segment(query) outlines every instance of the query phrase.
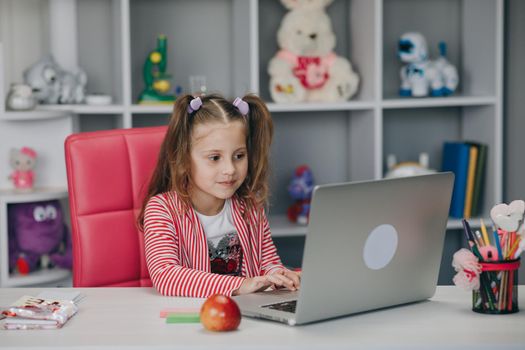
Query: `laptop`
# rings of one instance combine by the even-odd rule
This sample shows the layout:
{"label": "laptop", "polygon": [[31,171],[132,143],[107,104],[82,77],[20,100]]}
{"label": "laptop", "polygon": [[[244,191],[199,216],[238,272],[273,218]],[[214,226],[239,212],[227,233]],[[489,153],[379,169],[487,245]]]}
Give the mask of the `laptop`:
{"label": "laptop", "polygon": [[244,316],[268,319],[292,325],[297,325],[429,299],[435,293],[442,254],[454,179],[453,173],[448,172],[420,176],[381,180],[316,186],[312,196],[309,224],[304,249],[300,291],[281,290],[268,291],[233,297]]}

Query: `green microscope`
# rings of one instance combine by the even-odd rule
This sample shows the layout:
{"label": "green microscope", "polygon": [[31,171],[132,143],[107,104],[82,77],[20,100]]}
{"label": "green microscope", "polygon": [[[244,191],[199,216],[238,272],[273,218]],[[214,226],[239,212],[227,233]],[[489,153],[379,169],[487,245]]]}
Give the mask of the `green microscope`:
{"label": "green microscope", "polygon": [[172,91],[170,94],[171,86],[170,82],[171,76],[165,72],[167,63],[167,39],[165,35],[162,34],[157,37],[157,48],[149,53],[143,67],[143,78],[146,86],[140,95],[138,101],[139,104],[170,104],[174,102],[175,97]]}

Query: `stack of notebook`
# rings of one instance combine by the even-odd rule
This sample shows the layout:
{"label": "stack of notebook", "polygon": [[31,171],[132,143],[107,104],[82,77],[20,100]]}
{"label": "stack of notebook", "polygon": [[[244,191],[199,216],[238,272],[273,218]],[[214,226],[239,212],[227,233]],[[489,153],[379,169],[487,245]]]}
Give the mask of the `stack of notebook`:
{"label": "stack of notebook", "polygon": [[455,180],[450,210],[450,217],[467,219],[480,214],[482,210],[482,201],[487,153],[487,145],[475,142],[445,142],[443,147],[442,170],[455,172]]}

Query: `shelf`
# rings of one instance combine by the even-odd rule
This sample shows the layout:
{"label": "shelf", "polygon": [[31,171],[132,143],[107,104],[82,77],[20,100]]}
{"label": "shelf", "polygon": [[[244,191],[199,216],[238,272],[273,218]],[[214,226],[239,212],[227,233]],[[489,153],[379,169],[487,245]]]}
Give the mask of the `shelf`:
{"label": "shelf", "polygon": [[494,105],[497,99],[491,96],[453,96],[451,97],[442,97],[434,98],[430,97],[422,98],[412,98],[410,97],[404,98],[386,99],[382,101],[382,107],[386,109],[391,108],[391,109],[410,108],[433,107],[469,106]]}
{"label": "shelf", "polygon": [[351,102],[327,103],[311,103],[289,104],[267,103],[268,109],[272,112],[300,112],[323,111],[336,111],[359,110],[366,110],[374,108],[374,102],[368,101],[349,101]]}
{"label": "shelf", "polygon": [[[289,104],[267,103],[267,106],[270,112],[301,112],[324,111],[337,111],[360,110],[374,109],[374,103],[369,101],[349,101],[351,102],[329,103],[311,103]],[[138,114],[146,114],[150,113],[155,114],[171,114],[173,109],[173,105],[139,105],[135,104],[130,107],[130,112]]]}
{"label": "shelf", "polygon": [[135,104],[130,107],[130,112],[138,114],[171,114],[173,110],[173,104],[143,105],[142,105]]}
{"label": "shelf", "polygon": [[[308,227],[306,226],[291,223],[285,215],[274,215],[269,217],[269,221],[270,227],[272,233],[272,237],[285,237],[302,236],[306,235],[308,231]],[[463,227],[461,219],[450,218],[447,223],[447,230],[454,230],[463,229]],[[472,218],[468,220],[470,227],[474,229],[478,229],[481,227],[481,223],[480,218]],[[488,218],[483,218],[485,225],[488,225],[492,221]]]}
{"label": "shelf", "polygon": [[57,199],[66,198],[68,197],[68,193],[67,188],[63,187],[46,187],[42,188],[37,188],[33,191],[29,192],[19,192],[12,189],[0,189],[0,198],[3,202],[8,203],[20,203],[42,201]]}
{"label": "shelf", "polygon": [[5,287],[19,287],[28,286],[62,280],[69,277],[71,274],[71,270],[56,268],[51,269],[42,269],[31,273],[27,275],[23,275],[15,274],[8,277]]}
{"label": "shelf", "polygon": [[[463,219],[449,218],[447,226],[447,229],[453,230],[458,229],[463,229],[462,220]],[[481,228],[481,218],[473,218],[466,220],[470,223],[469,224],[472,229],[477,229]],[[482,218],[487,228],[491,225],[492,221],[490,218]]]}
{"label": "shelf", "polygon": [[41,120],[58,118],[62,118],[70,116],[70,111],[62,110],[42,110],[37,107],[37,109],[29,111],[8,111],[4,112],[0,118],[0,120],[5,121],[24,121]]}
{"label": "shelf", "polygon": [[273,215],[269,217],[269,223],[272,235],[272,237],[283,237],[298,236],[302,236],[306,235],[307,231],[307,226],[300,225],[293,223],[289,221],[286,215]]}
{"label": "shelf", "polygon": [[39,105],[37,108],[38,111],[55,112],[62,111],[70,113],[83,114],[103,114],[124,113],[124,105],[98,105],[76,104],[70,104],[68,105]]}
{"label": "shelf", "polygon": [[[39,105],[35,111],[23,112],[9,112],[5,113],[4,119],[11,120],[26,120],[50,118],[63,117],[68,115],[68,113],[87,114],[100,114],[123,113],[126,108],[122,105],[95,106],[78,104],[80,105]],[[452,96],[454,97],[434,98],[395,98],[383,100],[381,104],[382,108],[409,108],[432,107],[463,106],[490,105],[496,103],[496,98],[491,96]],[[315,103],[281,104],[270,102],[266,104],[271,112],[302,112],[367,110],[374,109],[375,105],[374,101],[348,101],[350,102],[328,103]],[[171,114],[173,110],[173,104],[143,105],[134,104],[129,107],[130,113],[143,114]]]}

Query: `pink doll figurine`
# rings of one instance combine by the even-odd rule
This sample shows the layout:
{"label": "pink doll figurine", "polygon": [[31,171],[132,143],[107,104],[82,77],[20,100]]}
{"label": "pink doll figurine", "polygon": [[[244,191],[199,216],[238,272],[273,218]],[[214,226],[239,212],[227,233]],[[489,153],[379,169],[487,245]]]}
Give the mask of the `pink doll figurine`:
{"label": "pink doll figurine", "polygon": [[11,167],[15,170],[10,174],[9,179],[12,181],[15,188],[20,191],[30,191],[33,189],[34,179],[33,169],[36,163],[36,158],[37,154],[34,150],[28,147],[24,147],[19,150],[17,149],[12,149],[10,155],[10,161]]}
{"label": "pink doll figurine", "polygon": [[314,186],[313,174],[310,168],[307,165],[303,165],[296,168],[294,176],[288,187],[288,191],[290,195],[296,202],[288,208],[287,215],[290,221],[305,225],[308,223],[308,219],[310,208],[311,197]]}

